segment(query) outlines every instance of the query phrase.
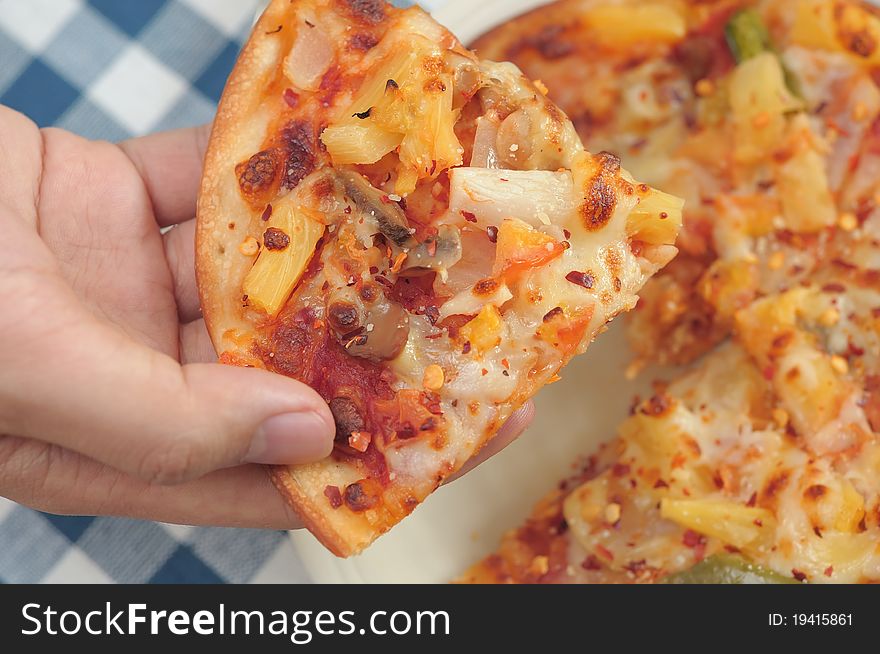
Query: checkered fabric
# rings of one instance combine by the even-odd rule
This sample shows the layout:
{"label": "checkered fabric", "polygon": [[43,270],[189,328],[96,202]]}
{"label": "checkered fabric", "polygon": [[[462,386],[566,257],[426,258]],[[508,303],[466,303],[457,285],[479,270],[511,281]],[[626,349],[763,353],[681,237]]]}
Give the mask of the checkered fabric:
{"label": "checkered fabric", "polygon": [[[156,131],[196,125],[210,121],[228,75],[257,11],[266,0],[0,0],[0,102],[26,114],[41,126],[59,126],[86,137],[116,141]],[[0,583],[122,582],[126,583],[307,582],[309,578],[285,534],[269,531],[185,527],[113,518],[61,517],[35,512],[0,497]],[[446,0],[427,0],[421,4],[431,11]],[[414,4],[407,0],[394,2],[402,6]]]}

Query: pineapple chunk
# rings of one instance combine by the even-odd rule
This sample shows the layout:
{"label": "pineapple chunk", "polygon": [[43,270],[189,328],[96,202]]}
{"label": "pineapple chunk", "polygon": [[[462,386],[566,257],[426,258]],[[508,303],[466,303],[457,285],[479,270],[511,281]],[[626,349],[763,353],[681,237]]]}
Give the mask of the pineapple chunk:
{"label": "pineapple chunk", "polygon": [[406,195],[414,190],[418,179],[434,177],[444,170],[462,163],[463,150],[454,131],[454,125],[459,113],[453,109],[453,79],[451,74],[442,72],[445,66],[441,57],[426,54],[417,74],[397,89],[389,91],[373,109],[369,118],[384,130],[402,135],[402,142],[399,149],[400,163],[395,189],[397,194]]}
{"label": "pineapple chunk", "polygon": [[410,76],[411,72],[416,65],[416,59],[418,52],[417,44],[401,44],[400,48],[394,48],[389,56],[369,73],[355,95],[350,106],[335,120],[338,125],[360,121],[356,114],[364,114],[381,101],[385,95],[389,85],[389,80],[398,85],[402,84]]}
{"label": "pineapple chunk", "polygon": [[795,97],[788,88],[779,58],[774,53],[766,52],[745,61],[736,68],[732,74],[729,87],[730,103],[736,131],[735,158],[739,163],[752,164],[762,160],[776,148],[784,135],[787,123],[786,113],[803,109],[803,103]]}
{"label": "pineapple chunk", "polygon": [[290,239],[286,247],[273,249],[264,247],[243,283],[243,292],[247,297],[250,305],[265,312],[271,317],[275,317],[287,301],[300,279],[313,255],[318,241],[324,232],[326,226],[296,208],[288,195],[273,206],[272,216],[266,225],[267,233],[269,229],[279,230]]}
{"label": "pineapple chunk", "polygon": [[746,307],[753,301],[757,294],[759,287],[759,276],[758,265],[754,260],[745,258],[729,259],[730,260],[719,259],[712,263],[708,270],[699,281],[698,289],[703,298],[715,308],[719,315],[727,319],[733,318],[737,311]]}
{"label": "pineapple chunk", "polygon": [[453,129],[459,113],[453,106],[454,79],[443,56],[428,40],[421,37],[413,37],[410,42],[401,44],[393,53],[370,72],[348,108],[322,134],[321,138],[335,164],[372,164],[391,151],[398,149],[399,160],[394,192],[404,196],[413,191],[420,179],[437,177],[444,170],[462,163],[463,149]]}
{"label": "pineapple chunk", "polygon": [[470,342],[472,350],[482,355],[496,346],[500,343],[503,324],[500,312],[493,304],[487,304],[475,318],[463,326],[460,331],[461,339]]}
{"label": "pineapple chunk", "polygon": [[593,39],[606,47],[618,48],[643,43],[672,44],[681,41],[687,33],[687,26],[684,16],[673,7],[658,3],[640,3],[636,5],[601,5],[587,10],[584,19],[593,31]]}
{"label": "pineapple chunk", "polygon": [[799,116],[791,122],[790,128],[793,153],[785,162],[775,168],[775,177],[778,193],[781,200],[786,227],[794,231],[806,233],[813,233],[835,224],[837,217],[836,205],[830,189],[823,156],[819,154],[813,145],[811,129],[806,116]]}
{"label": "pineapple chunk", "polygon": [[341,124],[326,128],[321,135],[321,139],[331,156],[334,165],[361,164],[370,164],[376,162],[399,146],[404,137],[400,134],[385,131],[372,124]]}
{"label": "pineapple chunk", "polygon": [[741,549],[757,545],[768,537],[775,528],[776,522],[774,515],[769,510],[757,507],[750,507],[730,501],[718,500],[687,500],[664,498],[661,502],[661,516],[691,530],[720,540],[725,543]]}
{"label": "pineapple chunk", "polygon": [[641,196],[640,201],[627,217],[627,233],[632,239],[644,242],[650,245],[661,245],[674,243],[682,224],[682,212],[684,205],[684,200],[655,189],[649,189],[646,195]]}
{"label": "pineapple chunk", "polygon": [[817,48],[844,53],[868,66],[880,66],[880,20],[865,7],[849,2],[843,3],[830,0],[805,0],[797,3],[795,18],[791,33],[792,43],[811,48]]}
{"label": "pineapple chunk", "polygon": [[865,517],[865,502],[863,497],[848,479],[836,477],[818,479],[806,488],[803,494],[806,510],[813,525],[824,531],[831,529],[840,532],[854,534],[860,532],[860,525]]}
{"label": "pineapple chunk", "polygon": [[852,391],[847,381],[835,371],[831,357],[818,349],[813,336],[798,324],[805,312],[816,299],[815,291],[801,288],[757,301],[748,308],[737,313],[736,322],[741,341],[772,381],[773,385],[794,425],[809,437],[837,416],[843,404]]}

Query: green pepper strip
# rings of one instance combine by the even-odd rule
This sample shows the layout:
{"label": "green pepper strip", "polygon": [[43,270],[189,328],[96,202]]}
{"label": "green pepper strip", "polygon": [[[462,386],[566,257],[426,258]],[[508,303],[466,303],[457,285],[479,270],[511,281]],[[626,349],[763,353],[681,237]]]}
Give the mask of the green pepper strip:
{"label": "green pepper strip", "polygon": [[716,555],[706,559],[687,570],[666,577],[662,582],[670,584],[725,584],[744,585],[767,584],[789,584],[800,583],[793,578],[787,577],[748,561],[742,557],[729,555]]}

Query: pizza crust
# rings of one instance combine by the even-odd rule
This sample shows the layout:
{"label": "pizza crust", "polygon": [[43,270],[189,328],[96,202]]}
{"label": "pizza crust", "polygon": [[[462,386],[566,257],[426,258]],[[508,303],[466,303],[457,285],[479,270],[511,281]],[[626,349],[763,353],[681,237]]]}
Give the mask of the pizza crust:
{"label": "pizza crust", "polygon": [[[257,23],[232,72],[222,96],[208,146],[199,200],[196,242],[196,273],[205,323],[216,350],[221,353],[234,348],[230,333],[237,329],[245,332],[250,328],[240,316],[238,298],[228,290],[240,287],[251,263],[247,258],[226,258],[224,252],[236,250],[251,227],[251,209],[240,196],[232,162],[243,161],[260,149],[269,122],[250,121],[256,108],[255,103],[262,95],[262,85],[281,63],[283,56],[279,40],[268,34],[286,21],[290,5],[287,0],[274,0]],[[337,556],[348,556],[365,546],[373,536],[362,517],[340,509],[330,516],[318,502],[324,500],[323,487],[340,484],[340,474],[334,474],[332,463],[328,461],[305,468],[295,476],[284,466],[268,467],[270,478],[310,531]],[[231,216],[241,215],[236,229],[228,229]]]}

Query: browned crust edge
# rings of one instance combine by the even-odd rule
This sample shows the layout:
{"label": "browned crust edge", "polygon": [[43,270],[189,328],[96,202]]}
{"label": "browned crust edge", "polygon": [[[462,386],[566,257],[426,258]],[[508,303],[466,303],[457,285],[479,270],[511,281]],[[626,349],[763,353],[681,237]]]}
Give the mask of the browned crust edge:
{"label": "browned crust edge", "polygon": [[312,502],[294,478],[286,466],[267,466],[267,472],[272,482],[278,491],[295,511],[305,527],[329,550],[338,557],[348,557],[358,552],[364,545],[358,546],[352,543],[330,524],[325,509]]}
{"label": "browned crust edge", "polygon": [[[229,349],[223,342],[223,333],[235,319],[230,313],[229,280],[236,270],[226,268],[227,263],[217,251],[218,234],[227,220],[222,191],[225,176],[237,162],[231,154],[235,147],[240,122],[246,120],[254,98],[260,97],[262,80],[279,64],[278,58],[270,56],[273,48],[270,40],[278,25],[287,23],[294,6],[289,0],[273,0],[254,28],[226,84],[210,136],[198,205],[196,243],[196,273],[204,319],[217,353]],[[370,541],[355,536],[363,532],[363,518],[355,515],[334,515],[332,522],[328,515],[328,508],[309,498],[308,489],[285,467],[267,467],[273,483],[310,531],[330,550],[338,556],[349,556],[363,549]],[[321,480],[314,478],[314,495],[323,496],[317,486]],[[333,473],[327,464],[327,476]]]}

